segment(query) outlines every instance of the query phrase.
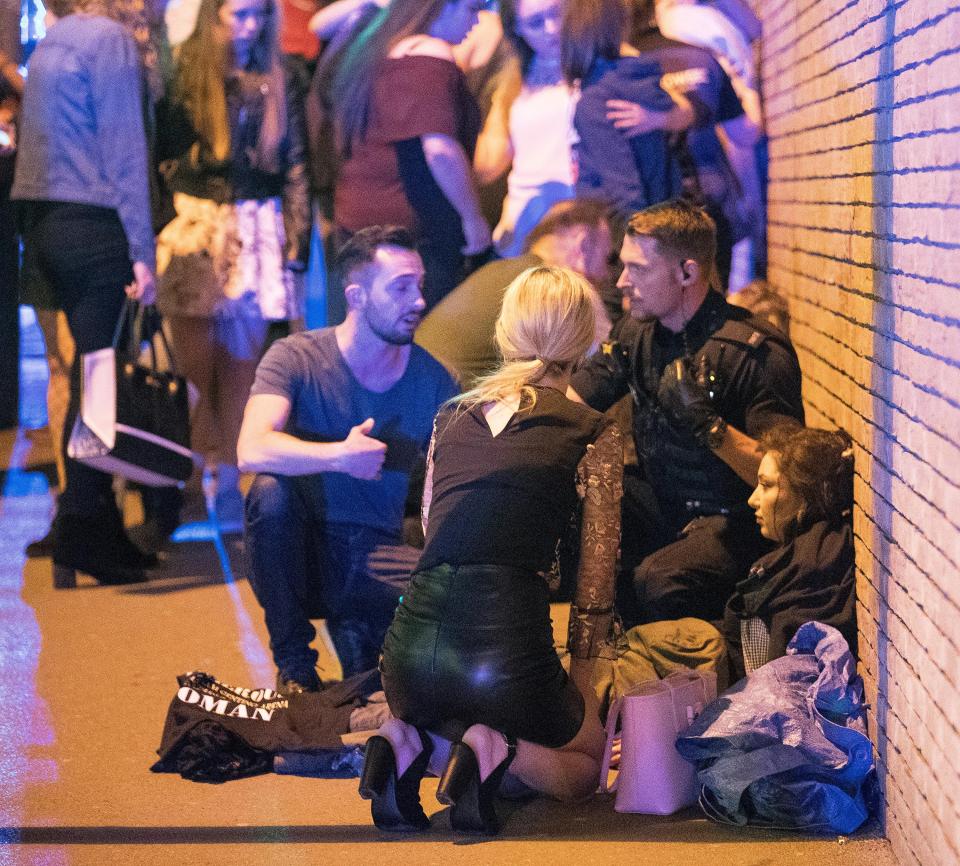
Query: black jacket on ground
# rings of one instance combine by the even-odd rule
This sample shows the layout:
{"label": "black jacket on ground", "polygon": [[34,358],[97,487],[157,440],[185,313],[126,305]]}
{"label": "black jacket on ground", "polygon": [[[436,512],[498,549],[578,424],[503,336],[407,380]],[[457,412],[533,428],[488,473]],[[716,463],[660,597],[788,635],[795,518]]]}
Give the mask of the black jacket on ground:
{"label": "black jacket on ground", "polygon": [[170,703],[158,751],[159,759],[150,769],[154,772],[176,772],[193,781],[215,783],[271,772],[274,755],[281,753],[312,753],[321,750],[338,750],[344,746],[340,736],[350,731],[350,715],[372,693],[382,688],[378,671],[371,669],[316,693],[306,692],[285,697],[268,688],[252,690],[230,686],[201,671],[178,676],[178,691]]}

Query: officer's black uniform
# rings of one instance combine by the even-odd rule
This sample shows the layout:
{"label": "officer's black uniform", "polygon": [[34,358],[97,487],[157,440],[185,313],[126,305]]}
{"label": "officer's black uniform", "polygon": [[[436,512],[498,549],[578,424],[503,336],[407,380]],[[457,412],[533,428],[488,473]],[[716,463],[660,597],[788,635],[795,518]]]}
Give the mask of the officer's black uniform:
{"label": "officer's black uniform", "polygon": [[751,489],[733,470],[661,407],[657,395],[665,367],[677,358],[687,358],[710,394],[717,416],[754,439],[781,422],[803,422],[800,367],[788,338],[771,325],[730,304],[719,294],[711,290],[682,333],[674,333],[655,320],[638,321],[627,316],[615,327],[610,342],[573,376],[572,387],[590,406],[603,411],[629,392],[634,396],[634,427],[640,474],[625,480],[623,531],[623,566],[632,571],[635,597],[621,585],[617,601],[627,625],[692,616],[717,621],[735,584],[767,549],[747,503]]}

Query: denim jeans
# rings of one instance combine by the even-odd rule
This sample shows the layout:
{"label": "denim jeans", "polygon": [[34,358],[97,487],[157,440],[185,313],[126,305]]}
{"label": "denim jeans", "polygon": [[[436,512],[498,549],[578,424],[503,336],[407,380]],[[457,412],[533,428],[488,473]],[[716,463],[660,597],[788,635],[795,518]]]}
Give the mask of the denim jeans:
{"label": "denim jeans", "polygon": [[332,524],[311,510],[307,478],[262,474],[256,477],[247,498],[245,513],[245,542],[248,578],[264,611],[273,657],[281,674],[296,679],[314,670],[319,654],[310,646],[316,634],[310,618],[324,616],[345,677],[376,667],[384,636],[420,552],[400,541],[400,528],[394,533],[357,524]]}

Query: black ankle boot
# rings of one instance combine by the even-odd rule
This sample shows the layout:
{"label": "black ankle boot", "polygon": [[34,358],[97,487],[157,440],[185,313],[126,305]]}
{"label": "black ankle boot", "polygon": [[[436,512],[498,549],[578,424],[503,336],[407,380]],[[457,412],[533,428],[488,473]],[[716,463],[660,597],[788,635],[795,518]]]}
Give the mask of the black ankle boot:
{"label": "black ankle boot", "polygon": [[516,753],[516,741],[505,736],[507,743],[507,756],[490,774],[487,778],[481,781],[479,763],[476,755],[468,745],[461,741],[453,744],[449,760],[437,789],[437,798],[441,803],[451,806],[450,820],[453,828],[458,831],[491,835],[498,834],[501,826],[495,807],[495,798],[501,782]]}
{"label": "black ankle boot", "polygon": [[134,485],[141,495],[144,517],[144,522],[128,529],[128,535],[139,548],[147,553],[158,553],[167,546],[170,538],[180,524],[180,510],[183,503],[183,493],[175,487],[152,488],[144,485]]}
{"label": "black ankle boot", "polygon": [[27,558],[44,558],[53,556],[54,540],[54,533],[52,527],[45,536],[29,543],[26,547],[25,552]]}
{"label": "black ankle boot", "polygon": [[371,812],[375,825],[380,829],[393,832],[409,832],[428,829],[429,821],[422,808],[419,795],[420,783],[425,773],[433,745],[429,735],[418,729],[423,749],[401,776],[397,777],[397,766],[392,744],[385,736],[373,736],[367,742],[363,769],[359,787],[360,796],[371,801]]}
{"label": "black ankle boot", "polygon": [[158,564],[157,556],[146,554],[134,545],[126,535],[118,517],[108,514],[95,517],[62,514],[57,516],[54,526],[53,555],[55,588],[66,588],[75,586],[77,571],[89,574],[102,584],[114,585],[141,582],[147,579],[144,572]]}

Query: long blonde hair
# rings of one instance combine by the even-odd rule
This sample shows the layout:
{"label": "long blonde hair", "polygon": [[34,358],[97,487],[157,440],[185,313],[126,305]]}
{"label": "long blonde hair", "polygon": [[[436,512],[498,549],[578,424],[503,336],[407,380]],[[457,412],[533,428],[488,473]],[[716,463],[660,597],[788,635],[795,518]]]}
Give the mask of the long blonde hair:
{"label": "long blonde hair", "polygon": [[[221,35],[220,9],[228,0],[200,0],[196,25],[191,36],[175,50],[174,92],[177,100],[186,106],[201,143],[192,149],[191,156],[194,163],[199,163],[201,149],[205,147],[217,162],[228,160],[231,149],[231,133],[228,115],[225,81],[230,72],[231,59],[230,48]],[[287,128],[285,81],[279,44],[279,0],[267,0],[268,15],[259,38],[252,51],[251,70],[264,76],[267,85],[264,115],[252,161],[259,170],[277,174],[281,169],[280,150]]]}
{"label": "long blonde hair", "polygon": [[475,387],[453,399],[458,404],[467,406],[507,398],[525,390],[535,401],[536,395],[531,386],[548,374],[573,365],[583,359],[593,342],[595,335],[595,315],[591,297],[592,289],[585,279],[570,269],[559,267],[537,266],[525,270],[513,280],[506,290],[496,326],[496,340],[502,359],[500,367],[478,381]]}

